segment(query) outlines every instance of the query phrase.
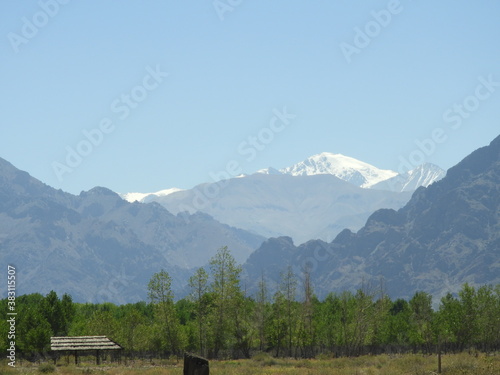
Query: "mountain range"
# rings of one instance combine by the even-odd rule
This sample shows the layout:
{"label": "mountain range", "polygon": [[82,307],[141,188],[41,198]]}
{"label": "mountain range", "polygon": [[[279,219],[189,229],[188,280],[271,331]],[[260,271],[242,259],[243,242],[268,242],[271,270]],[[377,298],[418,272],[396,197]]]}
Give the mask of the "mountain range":
{"label": "mountain range", "polygon": [[228,246],[239,263],[244,262],[253,250],[261,244],[264,238],[220,223],[204,213],[174,216],[158,203],[147,204],[126,202],[109,189],[97,187],[76,196],[49,187],[0,158],[0,266],[4,269],[10,264],[16,266],[18,278],[18,293],[47,292],[54,290],[59,293],[70,293],[76,301],[92,301],[133,302],[147,299],[146,286],[152,274],[164,268],[173,277],[174,292],[181,292],[190,274],[188,269],[206,264],[220,247]]}
{"label": "mountain range", "polygon": [[[297,168],[276,173],[264,172],[211,184],[201,184],[196,189],[163,193],[163,199],[184,194],[186,207],[192,206],[195,211],[174,213],[157,203],[128,202],[107,188],[99,187],[74,195],[51,188],[0,158],[0,268],[15,264],[17,271],[17,293],[70,293],[76,301],[125,303],[146,300],[147,283],[154,272],[164,269],[172,276],[174,292],[178,298],[185,295],[187,281],[196,266],[204,266],[221,246],[227,246],[243,268],[245,289],[251,294],[263,274],[271,290],[279,283],[280,272],[290,265],[300,279],[305,269],[309,269],[316,294],[321,298],[330,292],[338,292],[384,281],[387,293],[392,297],[408,298],[419,289],[438,297],[449,291],[456,292],[465,281],[474,285],[500,283],[500,136],[489,145],[477,150],[447,172],[445,177],[438,181],[439,169],[424,166],[405,176],[380,172],[344,173],[345,181],[330,173],[317,173],[328,169],[325,163],[317,161],[315,170],[305,164],[305,174]],[[334,226],[340,233],[332,240],[310,239],[297,246],[289,235],[269,238],[222,223],[196,207],[192,202],[224,212],[222,203],[227,202],[250,215],[255,208],[263,215],[251,217],[264,228],[294,213],[297,227],[307,227],[311,231]],[[343,208],[353,216],[365,214],[354,209],[378,201],[386,207],[395,202],[402,208],[382,208],[369,215],[359,230],[341,229],[342,223],[331,220],[331,212],[341,212]],[[402,186],[425,184],[413,192],[379,190],[376,186],[399,176]],[[206,192],[218,187],[218,199],[207,200]],[[325,222],[310,225],[321,213]],[[405,203],[398,199],[406,194],[409,200]]]}
{"label": "mountain range", "polygon": [[282,174],[294,176],[308,176],[322,174],[328,174],[333,175],[344,181],[363,188],[368,188],[379,182],[387,180],[398,175],[395,171],[380,169],[369,164],[341,154],[336,154],[324,152],[310,157],[305,160],[291,166],[277,171],[271,168],[258,171],[258,173],[271,174]]}
{"label": "mountain range", "polygon": [[319,239],[330,241],[345,228],[355,231],[362,227],[369,215],[379,208],[388,208],[399,209],[409,200],[412,192],[420,186],[427,186],[443,177],[446,173],[436,165],[424,164],[406,173],[400,174],[390,170],[383,170],[361,161],[339,154],[321,153],[289,167],[278,170],[271,168],[264,169],[253,174],[216,182],[201,184],[189,190],[171,189],[152,194],[130,193],[120,195],[131,202],[137,199],[142,202],[158,202],[174,214],[186,211],[190,213],[203,212],[223,223],[249,231],[265,237],[291,236],[294,241],[301,243],[311,239]]}
{"label": "mountain range", "polygon": [[331,242],[312,240],[297,247],[289,237],[271,238],[252,254],[244,266],[248,290],[255,290],[262,273],[272,286],[279,282],[279,270],[284,271],[289,264],[299,277],[308,268],[317,296],[324,297],[327,293],[355,289],[368,285],[379,285],[382,279],[387,293],[393,297],[409,298],[418,290],[426,291],[439,298],[448,292],[457,292],[465,281],[473,285],[500,284],[500,135],[490,145],[477,150],[447,171],[446,177],[425,188],[419,187],[405,206],[399,210],[381,209],[373,213],[362,228],[356,234],[346,228]]}

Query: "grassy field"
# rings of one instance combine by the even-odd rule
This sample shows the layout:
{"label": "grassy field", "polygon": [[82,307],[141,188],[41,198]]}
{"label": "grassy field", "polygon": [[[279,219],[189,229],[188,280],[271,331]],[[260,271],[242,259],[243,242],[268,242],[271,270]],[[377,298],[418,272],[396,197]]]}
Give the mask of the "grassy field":
{"label": "grassy field", "polygon": [[[338,375],[420,375],[437,373],[437,356],[409,355],[394,355],[365,356],[354,358],[323,358],[310,360],[276,359],[260,353],[252,359],[248,360],[210,361],[210,373],[214,375],[221,375],[232,374],[237,375],[266,374],[273,375],[277,374]],[[63,359],[57,366],[48,363],[36,364],[24,362],[12,368],[3,363],[0,367],[0,375],[34,374],[39,375],[47,374],[68,375],[159,375],[182,374],[183,364],[181,360],[141,361],[106,364],[96,366],[89,357],[89,361],[76,366],[72,364],[68,365]],[[464,353],[452,355],[442,355],[442,373],[452,375],[472,374],[477,375],[500,375],[500,354],[489,356],[482,354],[475,356]]]}

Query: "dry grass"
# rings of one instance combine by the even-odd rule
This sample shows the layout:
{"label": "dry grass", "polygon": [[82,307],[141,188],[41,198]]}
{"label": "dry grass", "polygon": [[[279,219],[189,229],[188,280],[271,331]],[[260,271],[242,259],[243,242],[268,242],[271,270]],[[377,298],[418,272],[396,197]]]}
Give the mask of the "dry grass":
{"label": "dry grass", "polygon": [[[252,375],[257,374],[276,375],[280,374],[303,375],[428,375],[437,373],[437,356],[410,355],[390,356],[385,355],[350,358],[337,358],[331,359],[325,356],[310,360],[276,359],[262,353],[249,360],[210,361],[210,373],[216,375]],[[68,365],[63,361],[55,367],[54,375],[167,375],[182,374],[182,360],[168,360],[137,361],[118,364],[114,363],[97,366],[90,360],[78,366],[72,364]],[[454,355],[443,355],[442,360],[443,375],[500,375],[500,353],[494,356],[480,355],[476,357],[465,353]],[[48,369],[45,365],[25,363],[12,369],[3,362],[0,366],[0,375],[41,375]]]}

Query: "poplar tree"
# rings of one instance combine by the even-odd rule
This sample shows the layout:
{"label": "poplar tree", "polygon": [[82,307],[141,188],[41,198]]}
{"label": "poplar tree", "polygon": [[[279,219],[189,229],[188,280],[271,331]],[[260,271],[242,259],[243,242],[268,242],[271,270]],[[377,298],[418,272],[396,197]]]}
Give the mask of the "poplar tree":
{"label": "poplar tree", "polygon": [[257,331],[259,346],[259,350],[262,351],[265,349],[267,343],[266,336],[266,332],[268,328],[269,324],[269,309],[268,292],[265,280],[263,274],[262,275],[258,285],[258,289],[255,300],[256,301],[254,314],[255,318],[255,322]]}
{"label": "poplar tree", "polygon": [[498,299],[495,295],[494,290],[492,286],[481,286],[477,291],[476,295],[477,317],[477,334],[476,339],[482,346],[484,350],[491,350],[494,346],[496,340],[498,344],[500,336],[500,305]]}
{"label": "poplar tree", "polygon": [[143,315],[139,314],[141,313],[135,309],[129,309],[121,319],[122,324],[120,324],[121,328],[121,337],[123,338],[125,346],[129,352],[133,352],[137,350],[137,334],[139,326],[144,323],[145,319]]}
{"label": "poplar tree", "polygon": [[314,356],[314,347],[316,343],[314,312],[315,307],[314,305],[316,297],[314,295],[313,289],[311,281],[311,276],[309,268],[306,268],[304,272],[304,279],[303,283],[304,293],[304,300],[301,306],[301,319],[299,329],[299,340],[302,351],[302,356],[310,358]]}
{"label": "poplar tree", "polygon": [[206,356],[206,323],[209,312],[209,299],[207,294],[208,290],[208,275],[204,268],[200,267],[193,276],[189,279],[189,285],[191,288],[191,297],[195,304],[195,308],[198,331],[198,338],[199,352],[201,356]]}
{"label": "poplar tree", "polygon": [[425,345],[427,350],[429,350],[433,339],[432,320],[433,320],[432,297],[429,293],[419,291],[415,293],[411,300],[408,302],[411,310],[410,321],[411,332],[410,337],[411,343],[415,345]]}
{"label": "poplar tree", "polygon": [[477,319],[478,311],[477,313],[476,293],[475,288],[466,283],[465,283],[459,292],[459,296],[461,307],[461,312],[460,316],[461,324],[460,337],[459,341],[464,345],[471,347],[477,334]]}
{"label": "poplar tree", "polygon": [[269,343],[276,349],[276,356],[279,357],[282,349],[285,345],[284,341],[285,341],[288,329],[287,330],[286,315],[286,304],[285,297],[282,291],[278,290],[273,297],[273,303],[271,307],[271,318],[269,326],[267,335]]}
{"label": "poplar tree", "polygon": [[238,317],[235,316],[238,310],[238,304],[240,304],[243,298],[240,288],[240,281],[241,267],[237,265],[235,260],[226,246],[219,249],[209,263],[213,279],[210,288],[213,295],[213,300],[214,308],[212,312],[213,344],[213,356],[218,358],[220,351],[230,347],[234,325],[232,324]]}
{"label": "poplar tree", "polygon": [[296,303],[296,295],[297,279],[295,274],[294,274],[291,266],[288,266],[286,272],[281,274],[281,284],[280,288],[284,297],[285,307],[287,334],[287,352],[288,356],[292,356],[292,353],[295,337],[297,322],[297,317],[298,313]]}
{"label": "poplar tree", "polygon": [[148,295],[155,308],[155,314],[165,335],[166,340],[165,347],[167,350],[176,354],[180,354],[181,344],[179,325],[178,319],[173,301],[174,297],[171,287],[172,279],[166,271],[163,270],[153,275],[148,285]]}

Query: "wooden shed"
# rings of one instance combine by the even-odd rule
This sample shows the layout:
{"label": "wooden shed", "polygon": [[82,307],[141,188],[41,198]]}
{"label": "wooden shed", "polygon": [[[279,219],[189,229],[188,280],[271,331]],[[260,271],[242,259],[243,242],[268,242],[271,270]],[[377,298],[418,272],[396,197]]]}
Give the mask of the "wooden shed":
{"label": "wooden shed", "polygon": [[91,351],[95,352],[96,359],[96,363],[100,364],[100,351],[119,350],[123,350],[122,346],[105,336],[76,336],[72,337],[51,337],[51,351],[64,351],[73,353],[75,357],[75,364],[78,364],[78,352],[87,352]]}

